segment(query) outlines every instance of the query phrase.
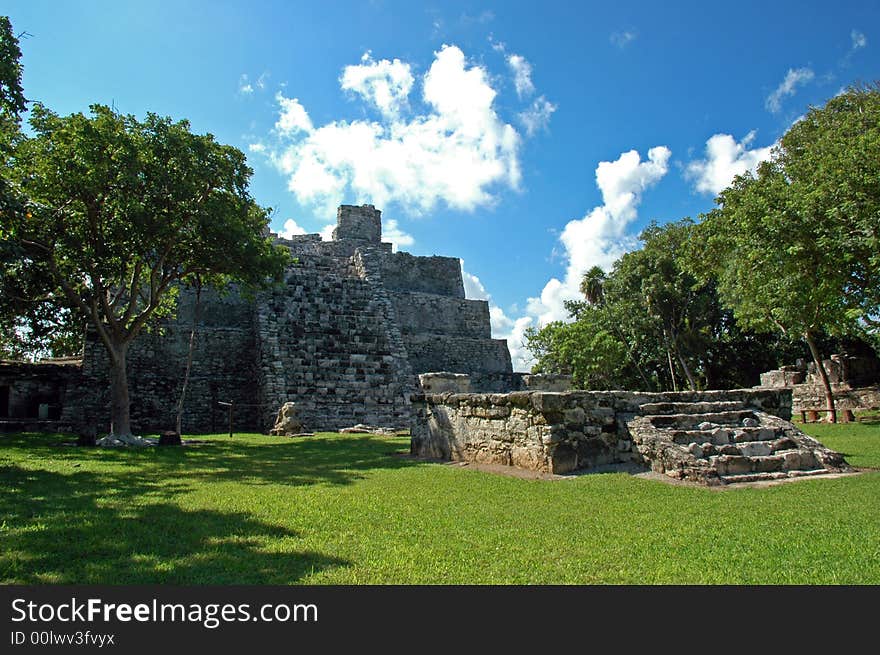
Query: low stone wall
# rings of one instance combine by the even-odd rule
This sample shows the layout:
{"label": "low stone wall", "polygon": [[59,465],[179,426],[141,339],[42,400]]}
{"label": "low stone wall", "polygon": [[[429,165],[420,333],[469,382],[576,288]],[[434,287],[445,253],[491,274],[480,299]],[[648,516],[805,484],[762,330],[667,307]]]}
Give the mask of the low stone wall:
{"label": "low stone wall", "polygon": [[[833,384],[832,389],[837,409],[867,410],[880,408],[880,385],[857,388],[853,388],[845,384]],[[826,404],[824,390],[821,386],[813,384],[798,384],[791,387],[793,398],[793,410],[796,414],[803,409],[818,408],[824,408]]]}
{"label": "low stone wall", "polygon": [[640,461],[640,456],[634,447],[626,423],[642,413],[641,406],[652,403],[739,402],[788,421],[791,416],[791,391],[784,389],[745,389],[741,390],[665,393],[615,392],[560,392],[520,391],[503,394],[476,394],[468,393],[416,394],[412,396],[413,414],[411,451],[413,455],[446,460],[496,463],[552,473],[561,473],[608,464]]}

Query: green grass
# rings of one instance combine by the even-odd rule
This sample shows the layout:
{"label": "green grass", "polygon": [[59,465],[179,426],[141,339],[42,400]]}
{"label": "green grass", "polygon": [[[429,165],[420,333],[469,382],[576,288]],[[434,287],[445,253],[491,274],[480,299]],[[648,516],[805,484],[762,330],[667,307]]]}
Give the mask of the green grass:
{"label": "green grass", "polygon": [[[461,467],[416,462],[396,455],[408,451],[408,438],[323,435],[295,440],[257,435],[212,436],[207,444],[179,449],[85,449],[59,445],[65,439],[56,435],[0,435],[0,583],[344,584],[377,583],[545,583],[880,584],[880,471],[832,480],[808,480],[768,488],[719,491],[669,485],[619,474],[590,475],[562,481],[525,480],[488,474]],[[805,426],[830,446],[844,451],[854,465],[880,468],[880,425],[818,426]]]}

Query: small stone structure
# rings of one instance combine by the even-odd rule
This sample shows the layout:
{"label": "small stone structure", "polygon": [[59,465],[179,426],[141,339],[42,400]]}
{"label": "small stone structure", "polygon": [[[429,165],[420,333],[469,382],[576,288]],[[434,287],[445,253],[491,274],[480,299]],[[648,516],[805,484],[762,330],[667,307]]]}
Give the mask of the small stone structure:
{"label": "small stone structure", "polygon": [[69,393],[81,378],[81,360],[77,358],[60,358],[34,363],[0,360],[0,430],[11,431],[69,431],[74,427],[71,421],[62,419],[62,410],[68,401]]}
{"label": "small stone structure", "polygon": [[[875,356],[864,354],[857,356],[845,354],[834,354],[823,362],[831,384],[836,407],[841,410],[861,410],[880,409],[880,360]],[[824,408],[826,404],[824,387],[813,363],[807,363],[801,360],[797,364],[783,366],[779,369],[762,373],[760,377],[760,388],[783,388],[792,390],[794,414],[813,408]]]}
{"label": "small stone structure", "polygon": [[713,484],[774,479],[851,470],[843,459],[791,425],[791,393],[786,390],[753,390],[659,393],[619,392],[516,392],[505,394],[469,394],[451,393],[414,395],[411,453],[422,457],[499,464],[552,473],[564,473],[611,464],[637,464],[677,479]]}

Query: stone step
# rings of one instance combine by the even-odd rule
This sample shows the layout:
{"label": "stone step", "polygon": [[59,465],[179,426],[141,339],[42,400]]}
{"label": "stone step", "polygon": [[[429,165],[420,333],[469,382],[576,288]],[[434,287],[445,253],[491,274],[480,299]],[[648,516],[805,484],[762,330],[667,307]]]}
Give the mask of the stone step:
{"label": "stone step", "polygon": [[720,427],[741,427],[744,419],[751,419],[757,423],[757,419],[754,410],[745,409],[700,413],[688,413],[645,415],[653,426],[659,428],[695,429],[703,423],[713,424]]}
{"label": "stone step", "polygon": [[711,443],[716,445],[737,444],[752,442],[771,442],[784,438],[783,431],[775,428],[758,426],[759,427],[721,427],[705,430],[683,430],[669,427],[671,441],[680,445],[686,445],[692,443]]}
{"label": "stone step", "polygon": [[643,414],[650,415],[695,414],[718,413],[718,412],[748,409],[746,405],[739,401],[718,401],[714,402],[669,402],[647,403],[640,405]]}

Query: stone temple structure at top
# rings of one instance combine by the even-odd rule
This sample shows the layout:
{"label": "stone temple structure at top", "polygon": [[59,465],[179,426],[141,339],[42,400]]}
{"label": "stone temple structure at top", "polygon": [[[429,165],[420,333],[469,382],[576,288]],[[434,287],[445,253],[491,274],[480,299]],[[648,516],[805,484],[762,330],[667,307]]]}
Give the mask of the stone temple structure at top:
{"label": "stone temple structure at top", "polygon": [[[276,240],[289,248],[296,261],[288,267],[281,285],[250,298],[233,290],[225,294],[203,293],[198,318],[198,336],[183,423],[183,431],[219,431],[225,429],[225,410],[217,402],[235,402],[235,429],[267,431],[281,404],[295,401],[299,418],[309,430],[332,430],[359,424],[408,427],[410,416],[409,393],[417,389],[419,373],[439,371],[470,374],[473,390],[506,390],[511,385],[511,360],[506,341],[491,338],[488,303],[465,298],[459,258],[392,252],[392,244],[381,242],[381,212],[370,205],[341,205],[331,242],[315,234]],[[166,429],[173,419],[183,375],[194,308],[194,293],[182,290],[176,317],[154,333],[139,335],[128,355],[132,423],[135,431]],[[102,418],[106,415],[107,354],[95,338],[86,339],[80,380],[67,388],[64,410]]]}

